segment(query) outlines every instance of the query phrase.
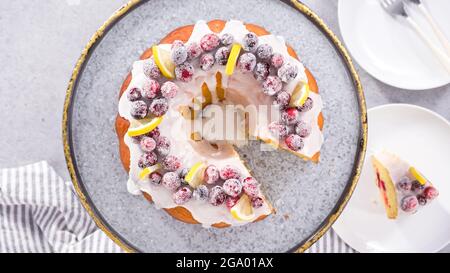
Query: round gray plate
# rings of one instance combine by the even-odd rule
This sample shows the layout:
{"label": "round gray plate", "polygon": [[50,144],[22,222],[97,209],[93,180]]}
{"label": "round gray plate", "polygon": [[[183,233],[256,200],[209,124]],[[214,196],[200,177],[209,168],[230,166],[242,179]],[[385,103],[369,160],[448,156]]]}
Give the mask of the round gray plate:
{"label": "round gray plate", "polygon": [[[323,233],[335,219],[350,195],[355,184],[365,147],[365,108],[361,90],[355,87],[356,76],[342,55],[342,49],[329,39],[322,26],[314,24],[310,18],[285,2],[268,0],[246,0],[244,5],[238,0],[193,1],[154,0],[135,5],[107,27],[108,32],[99,39],[94,39],[94,45],[86,55],[87,59],[75,70],[73,81],[68,92],[65,116],[64,136],[69,169],[81,199],[99,225],[120,244],[130,250],[150,252],[280,252],[297,250],[300,246],[306,247]],[[190,225],[175,220],[163,211],[157,209],[142,197],[130,195],[126,188],[127,175],[121,164],[118,151],[118,142],[114,126],[117,110],[119,89],[132,64],[145,49],[156,43],[170,31],[181,26],[194,23],[201,19],[236,19],[260,25],[275,34],[284,36],[316,78],[324,101],[325,139],[319,164],[307,162],[285,152],[260,152],[260,143],[256,142],[240,151],[276,209],[277,213],[260,222],[240,227],[221,229],[205,229],[198,225]]]}

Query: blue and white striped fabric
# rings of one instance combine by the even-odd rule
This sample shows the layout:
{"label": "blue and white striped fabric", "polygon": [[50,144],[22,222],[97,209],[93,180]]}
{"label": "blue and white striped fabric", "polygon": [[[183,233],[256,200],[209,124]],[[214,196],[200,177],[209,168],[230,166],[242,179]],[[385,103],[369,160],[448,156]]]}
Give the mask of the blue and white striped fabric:
{"label": "blue and white striped fabric", "polygon": [[[46,162],[42,161],[37,163],[17,168],[0,169],[0,253],[61,252],[94,253],[118,253],[123,251],[98,228],[79,202],[73,190],[72,183],[63,181]],[[319,241],[306,251],[306,253],[351,253],[355,252],[339,238],[334,231],[330,229]]]}

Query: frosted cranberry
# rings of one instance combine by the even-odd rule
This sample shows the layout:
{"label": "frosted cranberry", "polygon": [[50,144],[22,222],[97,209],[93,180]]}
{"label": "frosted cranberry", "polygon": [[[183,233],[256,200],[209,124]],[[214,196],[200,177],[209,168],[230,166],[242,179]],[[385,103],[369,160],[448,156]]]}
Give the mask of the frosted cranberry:
{"label": "frosted cranberry", "polygon": [[176,78],[181,81],[186,82],[188,82],[192,80],[194,73],[194,68],[190,63],[186,62],[176,67],[175,70]]}
{"label": "frosted cranberry", "polygon": [[290,134],[285,140],[285,142],[289,149],[294,150],[292,151],[297,151],[301,150],[304,146],[304,142],[302,138],[298,135],[294,134]]}
{"label": "frosted cranberry", "polygon": [[193,195],[194,199],[199,200],[207,200],[209,196],[209,190],[205,185],[201,185],[195,189],[193,193]]}
{"label": "frosted cranberry", "polygon": [[263,44],[259,46],[258,47],[256,51],[256,55],[257,53],[258,58],[265,60],[269,60],[271,57],[273,52],[273,48],[269,45],[267,44]]}
{"label": "frosted cranberry", "polygon": [[298,68],[297,66],[290,63],[285,63],[278,71],[278,77],[284,82],[289,82],[296,78],[298,73]]}
{"label": "frosted cranberry", "polygon": [[177,47],[184,46],[184,42],[180,40],[176,40],[172,42],[171,48],[172,50]]}
{"label": "frosted cranberry", "polygon": [[312,130],[310,125],[303,121],[300,121],[296,124],[295,129],[296,133],[301,137],[306,138],[304,137],[308,137],[311,133],[311,129]]}
{"label": "frosted cranberry", "polygon": [[147,152],[143,154],[142,154],[138,161],[138,166],[141,168],[145,168],[150,167],[156,164],[157,162],[157,155],[153,152]]}
{"label": "frosted cranberry", "polygon": [[428,200],[432,200],[436,198],[439,194],[439,191],[435,188],[431,186],[427,187],[426,187],[423,192],[424,197]]}
{"label": "frosted cranberry", "polygon": [[427,200],[425,196],[422,193],[421,195],[417,195],[416,197],[418,201],[419,205],[424,206],[427,204]]}
{"label": "frosted cranberry", "polygon": [[143,90],[143,94],[142,92],[143,97],[147,99],[151,99],[155,98],[160,90],[160,86],[158,82],[156,80],[150,79],[144,83]]}
{"label": "frosted cranberry", "polygon": [[264,200],[260,197],[255,197],[251,199],[251,204],[253,208],[259,208],[263,206],[264,202]]}
{"label": "frosted cranberry", "polygon": [[145,136],[141,138],[140,143],[140,147],[142,151],[147,152],[152,152],[156,147],[156,142],[153,138]]}
{"label": "frosted cranberry", "polygon": [[410,179],[406,177],[403,177],[398,181],[396,185],[398,190],[405,192],[407,192],[411,190],[412,183],[408,180]]}
{"label": "frosted cranberry", "polygon": [[180,46],[175,47],[172,49],[171,56],[172,61],[177,65],[179,65],[183,63],[187,60],[188,56],[188,52],[186,47],[184,45],[180,45]]}
{"label": "frosted cranberry", "polygon": [[309,97],[308,97],[304,104],[296,109],[300,110],[299,111],[303,113],[304,112],[310,111],[313,107],[313,100]]}
{"label": "frosted cranberry", "polygon": [[154,60],[152,56],[151,58],[144,61],[143,66],[143,71],[145,75],[149,78],[154,79],[158,79],[161,77],[161,73]]}
{"label": "frosted cranberry", "polygon": [[150,182],[157,185],[161,184],[162,179],[162,175],[158,172],[154,172],[150,174],[149,177]]}
{"label": "frosted cranberry", "polygon": [[246,34],[243,39],[243,46],[244,50],[252,52],[254,52],[258,46],[259,41],[258,37],[255,33],[251,32],[250,32]]}
{"label": "frosted cranberry", "polygon": [[145,135],[152,138],[156,141],[160,136],[160,131],[158,127],[157,127]]}
{"label": "frosted cranberry", "polygon": [[215,59],[213,55],[208,53],[209,54],[205,54],[200,57],[200,68],[205,71],[206,71],[210,70],[213,66],[215,62]]}
{"label": "frosted cranberry", "polygon": [[284,63],[284,59],[283,55],[278,53],[274,53],[271,58],[271,62],[272,66],[276,68],[280,68]]}
{"label": "frosted cranberry", "polygon": [[216,34],[212,33],[211,34],[207,34],[201,38],[200,43],[201,48],[205,51],[209,51],[213,50],[219,46],[220,40],[218,36]]}
{"label": "frosted cranberry", "polygon": [[238,196],[234,197],[230,196],[227,196],[225,202],[226,207],[229,209],[230,209],[235,206],[238,201],[239,201],[240,197]]}
{"label": "frosted cranberry", "polygon": [[204,172],[204,181],[208,184],[213,184],[217,182],[218,181],[220,177],[218,168],[214,165],[208,165]]}
{"label": "frosted cranberry", "polygon": [[164,136],[159,136],[161,137],[158,137],[156,142],[157,142],[156,150],[160,156],[161,155],[163,157],[168,155],[170,151],[171,144],[169,139],[168,138]]}
{"label": "frosted cranberry", "polygon": [[249,73],[253,71],[256,65],[256,57],[254,54],[250,53],[245,53],[241,55],[238,61],[237,65],[241,72],[245,73]]}
{"label": "frosted cranberry", "polygon": [[281,120],[288,125],[293,125],[297,123],[299,118],[299,111],[295,108],[288,108],[281,112]]}
{"label": "frosted cranberry", "polygon": [[237,179],[229,179],[224,182],[223,186],[222,186],[226,194],[233,197],[237,197],[242,191],[242,186],[241,182]]}
{"label": "frosted cranberry", "polygon": [[210,204],[217,206],[221,205],[225,202],[226,196],[226,195],[222,187],[220,186],[215,186],[210,190],[209,199]]}
{"label": "frosted cranberry", "polygon": [[180,205],[185,203],[189,201],[192,197],[192,191],[187,187],[183,187],[179,189],[173,194],[173,200],[175,204]]}
{"label": "frosted cranberry", "polygon": [[230,52],[230,49],[227,47],[221,47],[216,51],[215,56],[215,61],[220,65],[225,65],[227,64]]}
{"label": "frosted cranberry", "polygon": [[199,44],[195,42],[192,43],[187,46],[188,60],[192,60],[200,56],[203,52],[203,51]]}
{"label": "frosted cranberry", "polygon": [[167,99],[163,98],[158,98],[160,99],[154,99],[151,103],[149,107],[149,112],[155,116],[158,117],[162,116],[167,112],[169,108]]}
{"label": "frosted cranberry", "polygon": [[181,185],[181,181],[177,173],[173,172],[168,172],[164,174],[162,178],[162,183],[164,187],[170,190],[174,191],[178,189]]}
{"label": "frosted cranberry", "polygon": [[138,119],[142,119],[146,117],[148,113],[148,111],[146,103],[143,101],[139,100],[131,103],[131,109],[130,113],[134,118]]}
{"label": "frosted cranberry", "polygon": [[280,91],[276,96],[276,100],[275,98],[274,104],[279,106],[281,110],[285,108],[289,105],[291,97],[289,93],[285,91]]}
{"label": "frosted cranberry", "polygon": [[264,62],[260,62],[256,64],[254,71],[254,75],[255,79],[259,81],[263,81],[266,80],[270,73],[270,66],[268,63]]}
{"label": "frosted cranberry", "polygon": [[243,180],[243,189],[244,193],[251,197],[251,198],[258,197],[259,193],[259,184],[257,180],[255,178],[251,177],[248,177]]}
{"label": "frosted cranberry", "polygon": [[170,81],[168,81],[164,83],[161,88],[161,92],[163,97],[169,99],[174,98],[177,94],[179,90],[179,87],[174,83]]}
{"label": "frosted cranberry", "polygon": [[276,121],[269,124],[269,129],[271,133],[275,136],[279,138],[282,138],[288,135],[288,127],[283,123],[279,121]]}
{"label": "frosted cranberry", "polygon": [[232,166],[230,165],[226,165],[221,169],[219,174],[221,179],[226,180],[234,178],[234,179],[238,179],[240,176],[240,175],[239,171]]}
{"label": "frosted cranberry", "polygon": [[411,187],[411,191],[412,191],[417,194],[422,192],[425,188],[426,187],[419,182],[415,180],[415,181],[412,182]]}
{"label": "frosted cranberry", "polygon": [[171,155],[169,155],[162,161],[162,165],[166,170],[170,171],[174,171],[178,170],[181,166],[181,162],[178,157]]}
{"label": "frosted cranberry", "polygon": [[266,80],[264,81],[262,85],[262,89],[264,93],[270,96],[272,96],[276,94],[281,91],[282,87],[282,82],[280,78],[276,76],[268,76]]}
{"label": "frosted cranberry", "polygon": [[135,101],[141,99],[142,95],[142,93],[141,89],[135,87],[130,89],[127,94],[127,97],[129,101]]}
{"label": "frosted cranberry", "polygon": [[234,42],[234,38],[231,34],[227,33],[221,35],[220,40],[221,44],[226,46],[230,45]]}
{"label": "frosted cranberry", "polygon": [[405,196],[401,201],[401,202],[400,206],[403,211],[408,212],[415,212],[419,204],[417,199],[416,196]]}

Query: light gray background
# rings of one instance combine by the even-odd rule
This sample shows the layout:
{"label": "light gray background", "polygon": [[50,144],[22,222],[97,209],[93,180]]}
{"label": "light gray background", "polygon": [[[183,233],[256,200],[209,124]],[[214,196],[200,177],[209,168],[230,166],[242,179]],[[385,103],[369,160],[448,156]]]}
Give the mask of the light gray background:
{"label": "light gray background", "polygon": [[[0,1],[0,121],[0,168],[20,165],[46,159],[65,179],[69,179],[64,160],[61,135],[61,117],[66,88],[73,68],[82,50],[95,30],[117,9],[128,0],[45,0],[18,0],[14,1]],[[433,110],[450,120],[450,85],[423,92],[401,90],[388,86],[376,80],[357,66],[365,92],[368,107],[389,103],[403,102],[419,105]],[[339,36],[339,29],[337,19],[337,0],[307,0],[306,2]],[[450,251],[448,246],[445,251]]]}

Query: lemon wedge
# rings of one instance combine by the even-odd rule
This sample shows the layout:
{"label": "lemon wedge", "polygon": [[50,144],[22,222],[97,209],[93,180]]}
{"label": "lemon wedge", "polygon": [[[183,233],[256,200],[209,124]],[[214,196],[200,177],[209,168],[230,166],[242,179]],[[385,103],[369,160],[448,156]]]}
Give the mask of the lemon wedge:
{"label": "lemon wedge", "polygon": [[127,133],[130,137],[140,136],[141,135],[146,134],[152,131],[162,122],[163,118],[164,117],[156,117],[158,118],[149,119],[145,119],[139,122],[137,126],[133,126],[135,127],[129,129]]}
{"label": "lemon wedge", "polygon": [[255,217],[251,203],[250,198],[245,194],[243,194],[236,204],[232,207],[230,211],[233,218],[240,221],[251,221],[255,219]]}
{"label": "lemon wedge", "polygon": [[233,44],[233,45],[230,52],[228,60],[226,65],[225,72],[228,76],[232,75],[236,66],[237,61],[241,50],[241,45],[239,44]]}
{"label": "lemon wedge", "polygon": [[150,167],[148,167],[142,170],[139,174],[139,179],[141,180],[143,179],[152,173],[160,169],[161,169],[161,165],[158,163]]}
{"label": "lemon wedge", "polygon": [[195,188],[202,184],[203,180],[203,176],[206,165],[204,162],[199,162],[195,164],[194,165],[189,171],[185,177],[185,181],[192,187]]}
{"label": "lemon wedge", "polygon": [[175,65],[172,61],[171,56],[171,52],[168,50],[164,49],[159,46],[156,45],[152,47],[152,51],[155,62],[158,67],[163,75],[165,77],[169,79],[174,79],[175,77]]}
{"label": "lemon wedge", "polygon": [[303,105],[306,101],[309,96],[310,91],[308,83],[300,82],[295,88],[292,94],[290,102],[290,106],[293,107],[299,107]]}
{"label": "lemon wedge", "polygon": [[414,178],[422,185],[425,185],[428,180],[415,168],[410,166],[409,171]]}

